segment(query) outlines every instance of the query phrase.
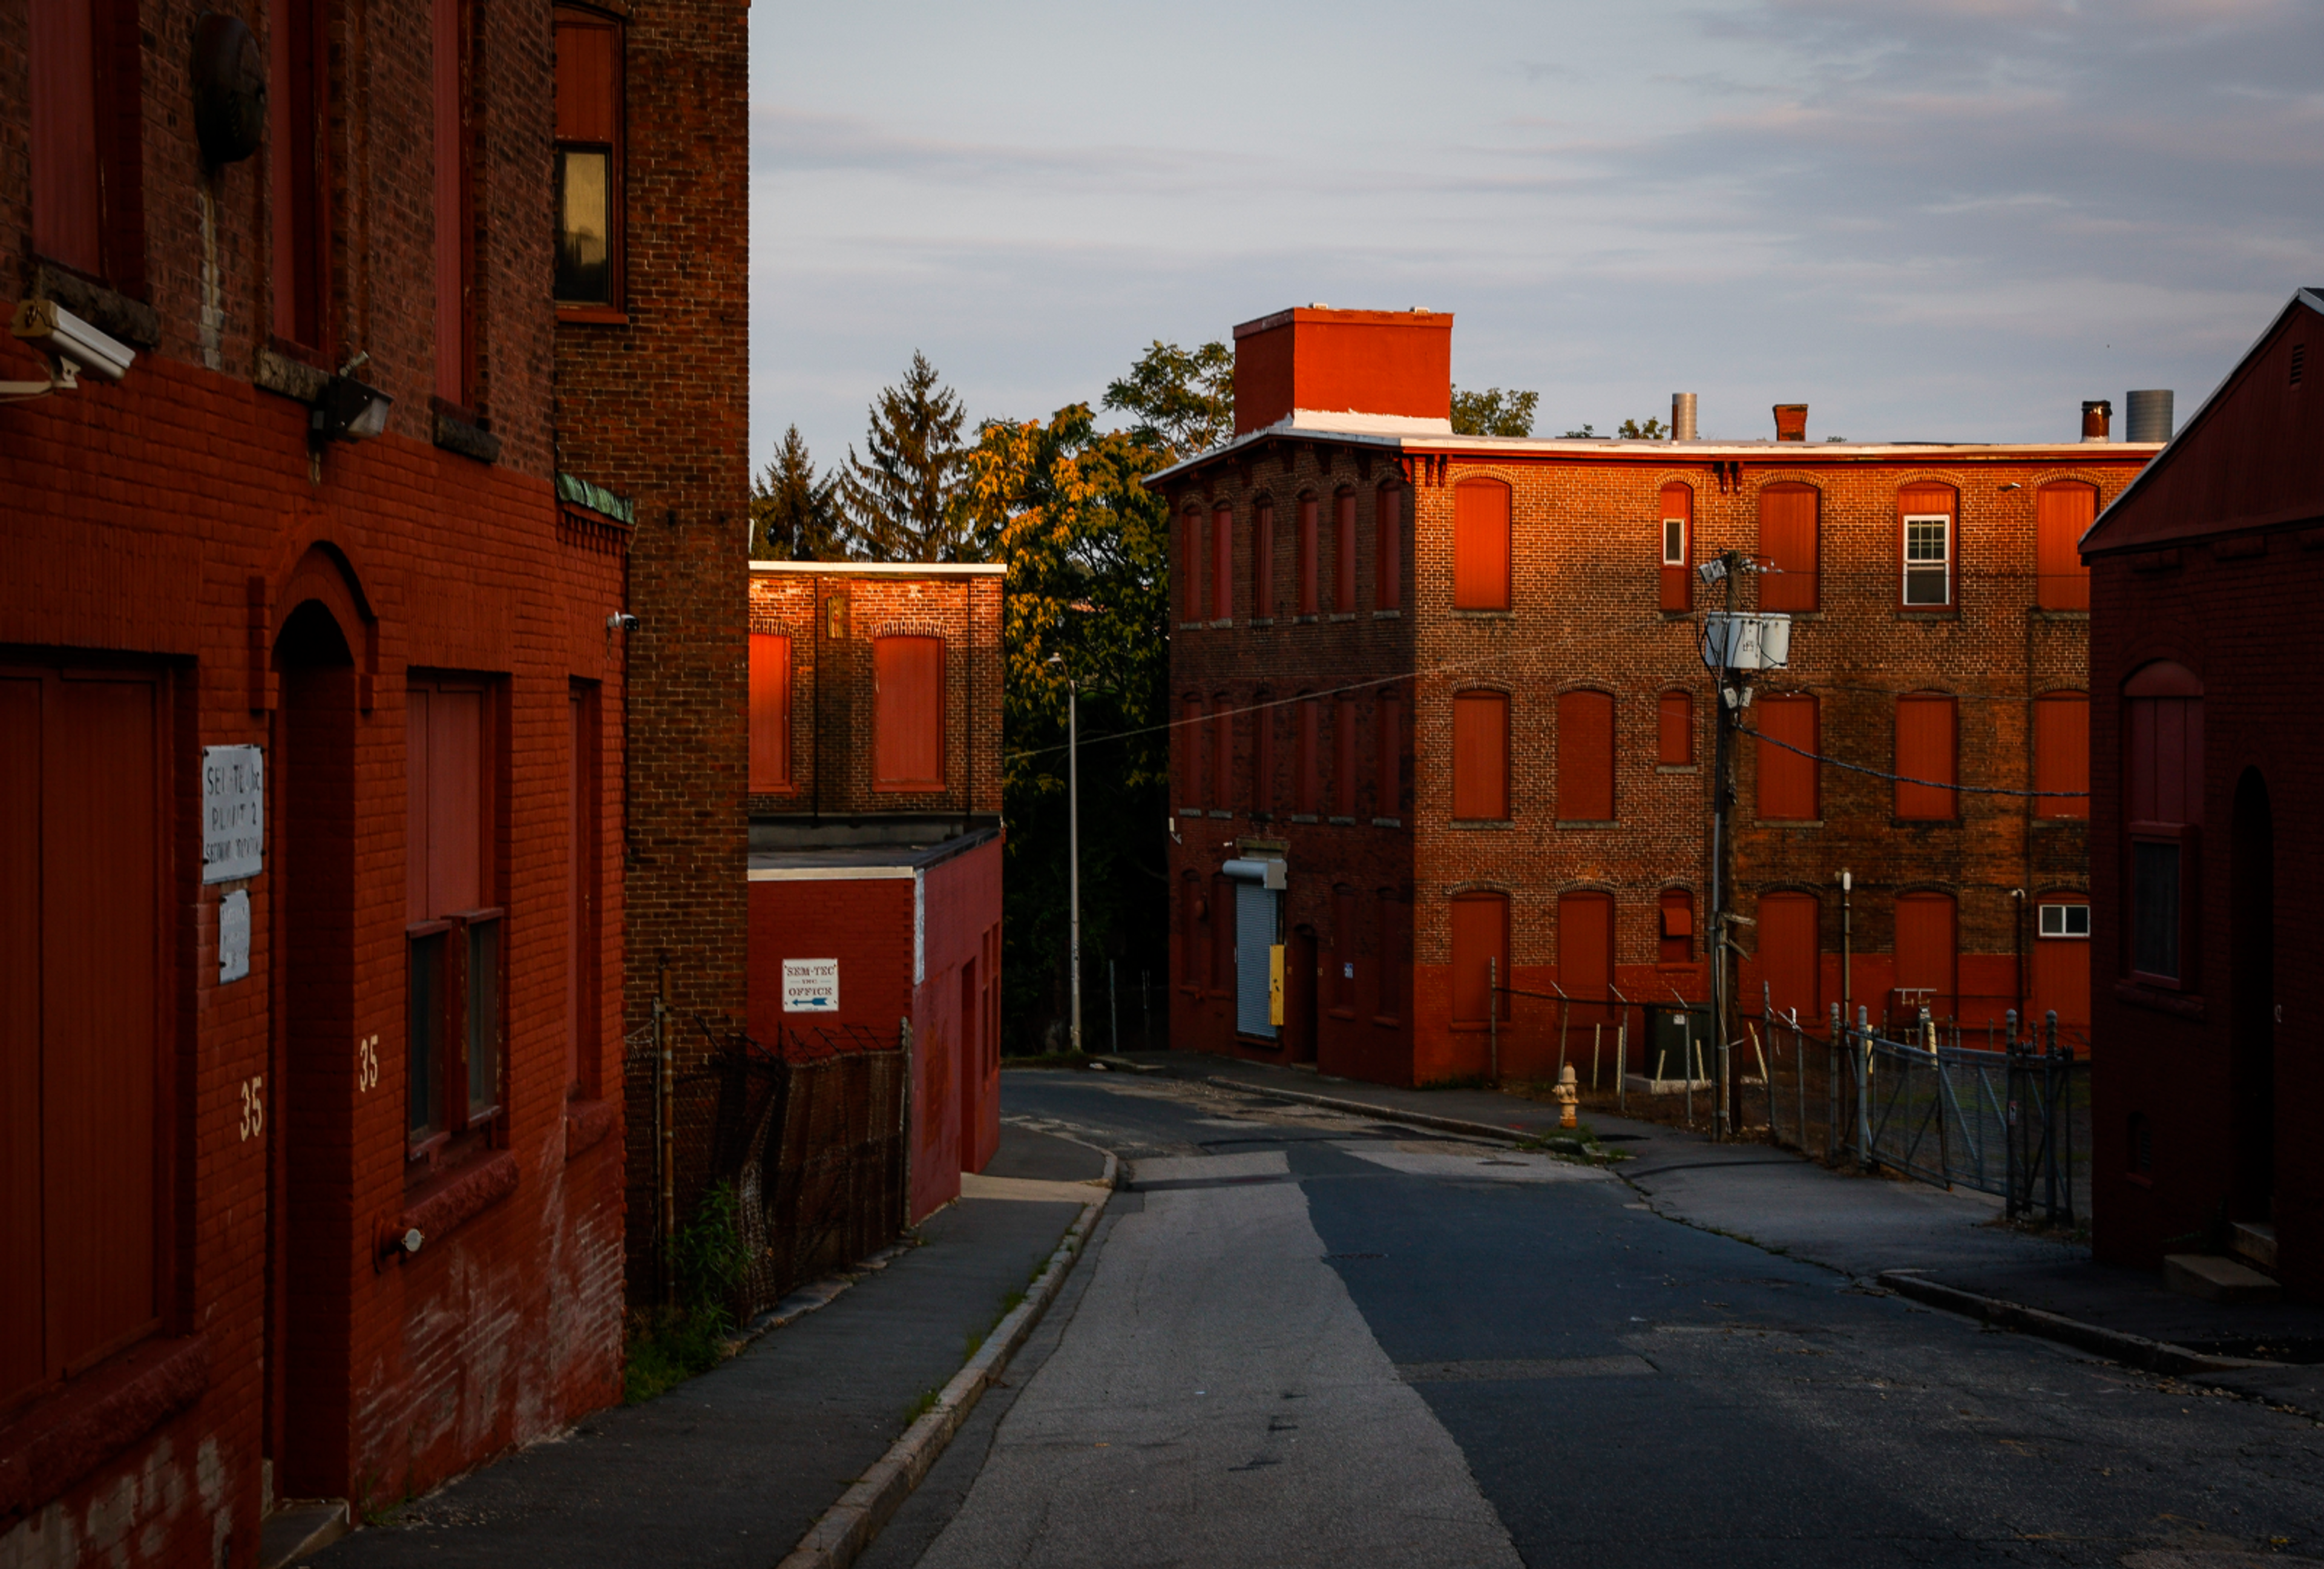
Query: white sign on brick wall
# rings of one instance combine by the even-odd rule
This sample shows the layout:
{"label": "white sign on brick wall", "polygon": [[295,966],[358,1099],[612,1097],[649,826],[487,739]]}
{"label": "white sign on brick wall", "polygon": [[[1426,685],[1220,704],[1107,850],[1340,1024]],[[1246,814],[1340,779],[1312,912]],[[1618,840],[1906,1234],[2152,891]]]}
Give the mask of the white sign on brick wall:
{"label": "white sign on brick wall", "polygon": [[247,977],[250,965],[251,931],[250,897],[247,890],[234,890],[221,899],[218,914],[218,982],[222,984]]}
{"label": "white sign on brick wall", "polygon": [[257,876],[263,869],[263,752],[258,746],[211,746],[204,749],[202,773],[203,804],[203,882],[217,883]]}
{"label": "white sign on brick wall", "polygon": [[824,959],[786,959],[782,961],[783,1011],[787,1012],[835,1012],[838,1011],[838,961],[835,958]]}

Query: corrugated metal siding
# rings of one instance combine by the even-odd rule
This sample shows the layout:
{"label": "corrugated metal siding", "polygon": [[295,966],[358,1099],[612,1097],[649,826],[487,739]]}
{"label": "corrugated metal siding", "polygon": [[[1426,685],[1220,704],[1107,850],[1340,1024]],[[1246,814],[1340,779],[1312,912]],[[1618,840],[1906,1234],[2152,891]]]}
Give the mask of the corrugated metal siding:
{"label": "corrugated metal siding", "polygon": [[1693,700],[1691,692],[1681,690],[1661,693],[1658,702],[1657,762],[1668,766],[1684,766],[1693,762]]}
{"label": "corrugated metal siding", "polygon": [[41,254],[94,275],[102,273],[102,208],[98,154],[93,6],[87,0],[32,0],[30,7],[31,135],[32,246]]}

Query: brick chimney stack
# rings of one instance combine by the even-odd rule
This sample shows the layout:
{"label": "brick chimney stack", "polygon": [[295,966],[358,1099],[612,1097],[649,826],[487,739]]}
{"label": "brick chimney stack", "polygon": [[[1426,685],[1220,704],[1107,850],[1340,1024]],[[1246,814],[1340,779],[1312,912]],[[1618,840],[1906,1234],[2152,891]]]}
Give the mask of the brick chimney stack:
{"label": "brick chimney stack", "polygon": [[1453,314],[1416,309],[1402,312],[1338,309],[1314,305],[1284,310],[1235,327],[1235,435],[1263,429],[1300,411],[1321,415],[1371,417],[1385,429],[1414,433],[1450,433],[1450,348]]}

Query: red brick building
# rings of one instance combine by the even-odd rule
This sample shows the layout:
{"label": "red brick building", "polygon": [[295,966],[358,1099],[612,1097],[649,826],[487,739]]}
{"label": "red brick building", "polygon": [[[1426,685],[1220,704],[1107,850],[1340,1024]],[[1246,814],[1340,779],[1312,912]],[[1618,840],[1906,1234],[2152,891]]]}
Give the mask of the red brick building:
{"label": "red brick building", "polygon": [[653,1139],[659,1056],[653,1049],[655,1003],[663,1003],[674,1077],[695,1090],[710,1045],[744,1017],[746,916],[738,880],[744,849],[744,629],[749,485],[747,392],[747,0],[597,0],[556,5],[554,194],[563,238],[554,266],[557,453],[568,494],[612,506],[629,530],[626,592],[638,623],[626,638],[628,757],[622,824],[628,923],[621,1033],[628,1038],[628,1277],[633,1299],[659,1300],[664,1204],[678,1223],[691,1217],[707,1177],[704,1135],[715,1113],[707,1095],[678,1093],[672,1170]]}
{"label": "red brick building", "polygon": [[2095,1245],[2101,1259],[2153,1268],[2166,1251],[2234,1251],[2275,1273],[2297,1295],[2324,1297],[2324,1155],[2299,1130],[2324,1080],[2313,1043],[2324,1023],[2324,980],[2312,958],[2324,928],[2309,892],[2324,874],[2315,783],[2324,771],[2307,622],[2324,590],[2324,411],[2310,358],[2324,354],[2324,289],[2298,291],[2182,431],[2100,518],[2081,544],[2092,576],[2092,891],[2096,1023],[2107,1070],[2093,1082]]}
{"label": "red brick building", "polygon": [[[1699,650],[1708,595],[1695,568],[1730,548],[1757,562],[1737,604],[1794,616],[1790,667],[1762,680],[1748,725],[1799,751],[1746,740],[1736,771],[1734,909],[1749,918],[1739,992],[1818,1018],[1834,1002],[1909,1016],[1923,1003],[1973,1029],[2013,1008],[2086,1022],[2086,826],[2082,798],[1970,794],[1942,786],[2080,791],[2087,764],[2087,582],[2072,542],[2154,449],[2098,440],[2045,445],[1808,442],[1804,405],[1779,406],[1775,440],[1536,439],[1452,435],[1449,315],[1291,310],[1237,328],[1236,437],[1154,480],[1172,503],[1178,621],[1171,654],[1179,722],[1174,763],[1176,1045],[1316,1061],[1329,1071],[1395,1083],[1551,1071],[1563,990],[1585,1032],[1606,1002],[1705,998],[1712,690]],[[1286,949],[1284,1023],[1271,1026],[1266,983],[1273,945]]]}
{"label": "red brick building", "polygon": [[362,8],[272,0],[243,25],[180,0],[0,3],[0,276],[26,305],[0,345],[0,382],[49,384],[60,349],[82,367],[77,385],[0,401],[0,1561],[253,1565],[271,1507],[287,1498],[388,1504],[619,1397],[622,1298],[619,982],[622,950],[623,606],[632,528],[587,466],[559,481],[549,207],[556,141],[551,7],[403,0]]}
{"label": "red brick building", "polygon": [[916,1220],[959,1195],[961,1172],[981,1170],[998,1148],[1001,902],[1001,566],[760,561],[752,564],[750,614],[749,1022],[753,1038],[771,1046],[788,1030],[854,1027],[884,1042],[908,1029],[912,1059],[909,1092],[910,1218]]}

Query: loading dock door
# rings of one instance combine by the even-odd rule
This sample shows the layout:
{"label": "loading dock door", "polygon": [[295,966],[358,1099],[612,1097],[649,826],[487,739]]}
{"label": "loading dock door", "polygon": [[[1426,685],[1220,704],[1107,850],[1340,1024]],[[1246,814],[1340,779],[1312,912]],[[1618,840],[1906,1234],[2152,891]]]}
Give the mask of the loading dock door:
{"label": "loading dock door", "polygon": [[1236,1021],[1238,1033],[1274,1039],[1278,1036],[1278,1028],[1271,1021],[1270,996],[1271,949],[1277,940],[1279,893],[1255,881],[1239,881],[1235,883]]}

